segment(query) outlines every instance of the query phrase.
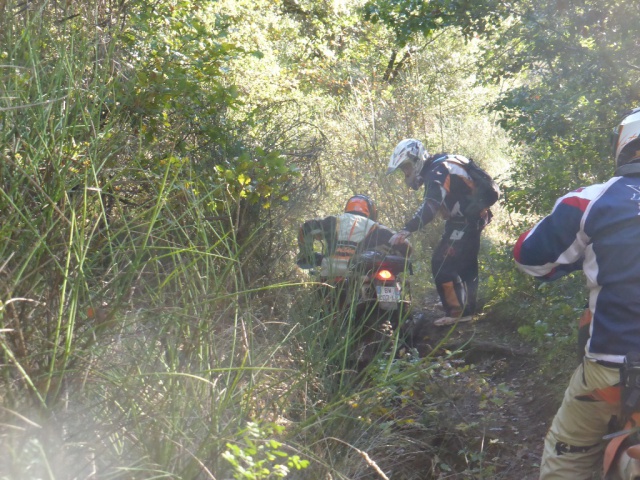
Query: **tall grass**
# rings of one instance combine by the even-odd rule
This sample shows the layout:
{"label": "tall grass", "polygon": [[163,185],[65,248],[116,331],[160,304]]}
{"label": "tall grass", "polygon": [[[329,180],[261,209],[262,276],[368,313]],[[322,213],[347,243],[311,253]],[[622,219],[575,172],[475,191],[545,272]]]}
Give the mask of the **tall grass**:
{"label": "tall grass", "polygon": [[[154,153],[136,124],[117,107],[118,91],[127,75],[117,49],[117,31],[102,28],[106,3],[99,3],[94,13],[68,19],[58,3],[29,3],[25,12],[18,3],[7,2],[2,26],[0,103],[0,343],[2,359],[0,397],[0,441],[3,447],[1,478],[280,478],[386,478],[383,468],[401,478],[424,478],[424,471],[404,467],[396,452],[430,453],[432,447],[394,427],[398,419],[418,413],[431,401],[424,391],[435,366],[430,359],[393,360],[397,338],[390,340],[390,350],[380,352],[363,375],[354,373],[350,356],[360,336],[352,314],[336,318],[335,309],[320,305],[307,278],[264,283],[250,281],[252,265],[266,261],[255,257],[256,248],[271,231],[261,223],[238,239],[237,220],[243,199],[227,197],[223,209],[212,214],[212,204],[220,205],[221,186],[207,184],[189,164],[165,150],[151,169],[148,157]],[[415,424],[429,431],[431,419]]]}
{"label": "tall grass", "polygon": [[[138,155],[118,118],[109,117],[105,105],[113,98],[111,68],[114,60],[105,49],[106,36],[84,30],[91,22],[65,22],[55,28],[55,12],[45,3],[18,17],[25,24],[3,29],[3,81],[1,85],[2,183],[0,188],[2,277],[2,402],[5,431],[1,440],[9,453],[0,471],[11,478],[73,478],[94,475],[128,478],[160,472],[166,476],[190,478],[215,469],[226,442],[244,427],[262,366],[253,359],[254,319],[249,315],[251,294],[244,294],[238,247],[225,219],[213,224],[202,219],[211,191],[194,198],[185,187],[186,173],[168,162],[161,178],[152,177],[126,157]],[[126,199],[118,193],[122,179],[134,179],[144,187]],[[185,208],[173,208],[187,195]],[[8,4],[8,12],[14,13],[20,5]]]}

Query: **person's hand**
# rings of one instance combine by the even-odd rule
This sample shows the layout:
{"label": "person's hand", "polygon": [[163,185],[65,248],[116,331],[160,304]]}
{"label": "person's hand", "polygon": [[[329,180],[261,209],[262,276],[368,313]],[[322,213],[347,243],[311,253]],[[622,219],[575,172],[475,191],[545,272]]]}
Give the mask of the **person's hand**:
{"label": "person's hand", "polygon": [[406,230],[401,230],[395,234],[389,239],[389,243],[394,246],[395,246],[407,243],[407,239],[411,234],[412,233]]}

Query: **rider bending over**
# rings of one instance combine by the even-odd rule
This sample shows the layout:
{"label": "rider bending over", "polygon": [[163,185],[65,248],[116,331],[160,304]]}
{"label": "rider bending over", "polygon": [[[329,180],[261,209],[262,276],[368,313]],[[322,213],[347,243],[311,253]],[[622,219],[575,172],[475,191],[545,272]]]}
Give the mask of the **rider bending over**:
{"label": "rider bending over", "polygon": [[[374,203],[367,195],[355,195],[348,199],[343,213],[335,216],[328,216],[324,218],[308,220],[300,227],[298,238],[299,253],[297,264],[303,268],[309,268],[316,265],[315,255],[313,245],[315,240],[323,243],[324,249],[320,274],[323,279],[336,279],[346,276],[349,268],[349,260],[357,253],[367,250],[376,250],[382,253],[390,253],[391,247],[389,243],[395,232],[377,222],[377,211]],[[406,239],[393,248],[399,254],[406,257],[411,254],[411,245]]]}

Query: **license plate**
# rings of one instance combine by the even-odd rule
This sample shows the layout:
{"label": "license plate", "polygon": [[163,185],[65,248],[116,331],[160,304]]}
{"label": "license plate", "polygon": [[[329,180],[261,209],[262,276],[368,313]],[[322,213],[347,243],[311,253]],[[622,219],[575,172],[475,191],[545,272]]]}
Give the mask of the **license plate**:
{"label": "license plate", "polygon": [[395,286],[376,286],[376,290],[377,296],[379,302],[400,302],[400,289]]}

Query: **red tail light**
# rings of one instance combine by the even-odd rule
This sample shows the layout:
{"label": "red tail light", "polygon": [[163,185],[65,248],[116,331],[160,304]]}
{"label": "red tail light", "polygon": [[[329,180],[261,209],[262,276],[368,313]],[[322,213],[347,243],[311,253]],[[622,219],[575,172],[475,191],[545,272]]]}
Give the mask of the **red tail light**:
{"label": "red tail light", "polygon": [[395,278],[394,274],[390,271],[386,269],[382,269],[377,272],[375,277],[377,280],[386,281],[390,281],[395,280]]}

